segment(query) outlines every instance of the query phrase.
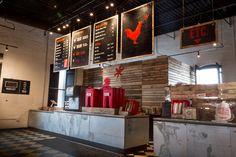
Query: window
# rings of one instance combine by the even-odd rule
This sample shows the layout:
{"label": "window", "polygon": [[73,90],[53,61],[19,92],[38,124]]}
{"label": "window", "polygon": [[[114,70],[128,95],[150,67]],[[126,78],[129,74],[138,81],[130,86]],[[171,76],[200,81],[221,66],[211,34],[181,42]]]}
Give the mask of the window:
{"label": "window", "polygon": [[197,67],[196,65],[196,74],[197,84],[215,84],[222,83],[222,69],[220,65],[216,63],[217,64],[205,65],[207,66]]}

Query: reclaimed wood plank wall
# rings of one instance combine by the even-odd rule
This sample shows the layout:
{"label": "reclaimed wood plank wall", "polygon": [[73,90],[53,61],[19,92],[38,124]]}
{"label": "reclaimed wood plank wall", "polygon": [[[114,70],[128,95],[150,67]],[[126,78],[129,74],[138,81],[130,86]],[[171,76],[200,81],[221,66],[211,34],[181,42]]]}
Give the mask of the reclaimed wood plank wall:
{"label": "reclaimed wood plank wall", "polygon": [[178,83],[193,84],[195,83],[195,78],[194,69],[192,68],[188,65],[173,58],[169,58],[169,64],[168,62],[169,67],[168,74],[169,80],[169,84],[173,85]]}
{"label": "reclaimed wood plank wall", "polygon": [[[109,78],[110,80],[110,85],[114,87],[121,87],[125,89],[125,94],[128,99],[135,99],[141,104],[143,109],[152,110],[160,107],[162,102],[165,100],[165,92],[164,88],[171,82],[180,82],[181,80],[185,80],[185,83],[190,80],[190,67],[166,56],[164,56],[156,59],[127,63],[119,65],[107,66],[103,69],[99,68],[94,69],[84,70],[84,85],[91,85],[95,87],[102,87],[102,82],[103,84],[104,79]],[[186,72],[182,72],[183,79],[180,74],[178,77],[173,77],[178,75],[177,73],[180,73],[179,68],[182,67],[180,70],[186,70]],[[121,69],[124,68],[120,76],[115,75],[118,69]],[[170,74],[168,71],[173,69],[179,69],[177,70],[173,70]],[[189,76],[186,75],[189,74]]]}
{"label": "reclaimed wood plank wall", "polygon": [[103,82],[102,77],[103,79],[102,73],[102,69],[100,68],[97,68],[93,69],[88,69],[84,70],[83,77],[83,85],[86,86],[98,87],[102,87]]}

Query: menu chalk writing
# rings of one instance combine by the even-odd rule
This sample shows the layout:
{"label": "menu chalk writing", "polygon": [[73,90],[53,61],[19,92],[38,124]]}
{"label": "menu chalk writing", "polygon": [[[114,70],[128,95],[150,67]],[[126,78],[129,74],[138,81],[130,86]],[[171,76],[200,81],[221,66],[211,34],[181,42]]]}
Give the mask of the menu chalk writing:
{"label": "menu chalk writing", "polygon": [[72,69],[75,68],[88,65],[89,63],[90,44],[91,38],[91,26],[90,26],[83,28],[79,30],[73,32],[72,35],[72,39],[71,54],[71,58],[70,62],[71,64],[70,66]]}
{"label": "menu chalk writing", "polygon": [[69,67],[69,62],[68,58],[69,60],[70,46],[70,34],[63,36],[55,39],[55,44],[54,61],[54,72],[62,70],[67,70]]}
{"label": "menu chalk writing", "polygon": [[118,15],[114,16],[105,20],[98,22],[94,24],[94,36],[93,57],[93,62],[94,64],[111,61],[116,60],[117,47],[118,39]]}

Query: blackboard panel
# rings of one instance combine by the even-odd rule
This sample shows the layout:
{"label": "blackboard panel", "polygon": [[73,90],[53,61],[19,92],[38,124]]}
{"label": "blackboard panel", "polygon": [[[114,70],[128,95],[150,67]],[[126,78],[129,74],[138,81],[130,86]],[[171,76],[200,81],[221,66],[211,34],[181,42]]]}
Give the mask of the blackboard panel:
{"label": "blackboard panel", "polygon": [[72,38],[71,55],[70,59],[71,57],[70,64],[71,62],[70,68],[72,69],[77,68],[83,66],[85,66],[89,64],[89,55],[90,51],[91,37],[91,26],[89,26],[84,28],[83,28],[76,31],[72,32]]}
{"label": "blackboard panel", "polygon": [[55,43],[54,58],[54,72],[60,71],[61,70],[65,70],[69,69],[69,62],[70,46],[70,36],[72,35],[68,34],[66,35],[55,39]]}
{"label": "blackboard panel", "polygon": [[3,78],[2,93],[15,94],[24,94],[28,95],[30,91],[30,81],[23,80],[19,80],[13,79]]}
{"label": "blackboard panel", "polygon": [[153,54],[154,48],[154,35],[153,16],[154,18],[153,11],[153,3],[151,2],[149,3],[148,3],[133,9],[126,12],[122,13],[121,18],[122,23],[121,28],[122,26],[121,35],[122,35],[121,40],[121,51],[122,59],[124,59],[141,56]]}
{"label": "blackboard panel", "polygon": [[116,60],[116,56],[118,49],[118,45],[117,47],[118,41],[118,15],[111,17],[102,21],[98,22],[94,24],[94,36],[93,56],[93,62],[94,64],[101,63],[105,62],[112,61]]}
{"label": "blackboard panel", "polygon": [[216,24],[215,22],[207,22],[209,23],[205,23],[185,28],[180,30],[181,34],[181,40],[180,38],[181,44],[180,42],[181,48],[186,48],[190,47],[197,46],[204,44],[215,42],[217,41]]}

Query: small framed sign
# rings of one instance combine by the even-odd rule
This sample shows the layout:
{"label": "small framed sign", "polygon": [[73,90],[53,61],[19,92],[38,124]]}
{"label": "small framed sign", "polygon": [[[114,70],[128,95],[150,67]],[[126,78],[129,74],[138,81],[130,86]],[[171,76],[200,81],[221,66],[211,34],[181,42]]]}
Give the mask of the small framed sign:
{"label": "small framed sign", "polygon": [[30,91],[30,81],[23,80],[19,80],[13,79],[3,78],[2,93],[17,94],[22,94],[29,95]]}
{"label": "small framed sign", "polygon": [[194,47],[192,46],[197,46],[209,43],[217,42],[217,33],[216,22],[214,21],[211,22],[209,22],[193,26],[184,28],[183,27],[180,31],[181,36],[180,43],[181,41],[180,46],[181,49],[185,48]]}

